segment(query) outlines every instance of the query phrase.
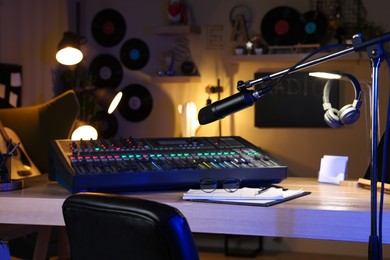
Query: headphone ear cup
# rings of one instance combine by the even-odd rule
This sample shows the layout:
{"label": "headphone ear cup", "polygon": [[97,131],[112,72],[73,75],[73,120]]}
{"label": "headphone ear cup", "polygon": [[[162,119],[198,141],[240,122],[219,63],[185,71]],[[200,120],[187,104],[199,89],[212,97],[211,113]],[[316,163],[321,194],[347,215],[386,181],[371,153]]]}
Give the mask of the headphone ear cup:
{"label": "headphone ear cup", "polygon": [[325,122],[331,127],[334,128],[339,128],[343,126],[344,125],[340,122],[338,114],[339,114],[338,110],[334,108],[330,108],[325,112],[324,117]]}
{"label": "headphone ear cup", "polygon": [[354,123],[359,119],[360,115],[360,111],[353,106],[353,105],[350,104],[345,106],[340,109],[339,114],[340,121],[342,124],[349,125]]}

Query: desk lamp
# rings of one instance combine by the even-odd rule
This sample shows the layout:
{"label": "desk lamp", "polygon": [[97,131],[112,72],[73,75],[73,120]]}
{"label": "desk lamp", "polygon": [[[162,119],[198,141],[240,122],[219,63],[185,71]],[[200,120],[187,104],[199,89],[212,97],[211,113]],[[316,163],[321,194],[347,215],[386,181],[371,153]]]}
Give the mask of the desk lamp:
{"label": "desk lamp", "polygon": [[92,126],[87,124],[82,121],[77,121],[75,125],[76,125],[75,129],[72,133],[71,138],[71,140],[97,140],[98,138],[98,133],[96,129]]}
{"label": "desk lamp", "polygon": [[97,102],[108,114],[112,114],[115,110],[119,104],[123,95],[122,92],[118,92],[110,88],[109,88],[103,87],[105,88],[98,88],[95,92],[95,97]]}
{"label": "desk lamp", "polygon": [[76,33],[67,31],[63,35],[63,37],[58,46],[58,51],[56,55],[56,60],[60,63],[64,65],[74,65],[79,63],[83,58],[83,54],[80,49],[81,41],[80,42],[81,39]]}
{"label": "desk lamp", "polygon": [[[118,92],[110,88],[105,87],[99,88],[91,90],[91,95],[93,95],[97,104],[106,112],[109,114],[113,113],[119,104],[123,95],[122,92]],[[78,121],[76,125],[75,129],[72,133],[71,138],[73,140],[91,140],[89,139],[96,140],[98,137],[98,133],[96,129],[92,126],[87,124],[87,123],[82,121]]]}

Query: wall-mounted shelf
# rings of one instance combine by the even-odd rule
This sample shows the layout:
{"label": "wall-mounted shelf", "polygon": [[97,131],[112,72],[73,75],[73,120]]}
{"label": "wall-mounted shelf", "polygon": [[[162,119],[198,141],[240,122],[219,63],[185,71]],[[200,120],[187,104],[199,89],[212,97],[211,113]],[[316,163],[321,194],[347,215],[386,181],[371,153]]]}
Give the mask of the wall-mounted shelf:
{"label": "wall-mounted shelf", "polygon": [[201,32],[201,28],[197,26],[193,25],[171,25],[169,26],[163,26],[151,29],[151,31],[153,34],[164,35],[175,35],[194,34],[200,34]]}
{"label": "wall-mounted shelf", "polygon": [[180,75],[178,76],[153,76],[151,77],[151,81],[155,83],[183,83],[200,82],[200,76],[196,75],[197,76],[188,76]]}
{"label": "wall-mounted shelf", "polygon": [[[293,54],[272,54],[250,55],[229,55],[225,57],[225,61],[230,63],[251,62],[294,62],[294,63],[298,62],[308,55],[310,53],[295,53]],[[352,53],[333,60],[334,61],[353,61],[368,60],[367,54],[363,53]],[[314,57],[320,57],[319,55]],[[327,54],[322,54],[325,55]]]}

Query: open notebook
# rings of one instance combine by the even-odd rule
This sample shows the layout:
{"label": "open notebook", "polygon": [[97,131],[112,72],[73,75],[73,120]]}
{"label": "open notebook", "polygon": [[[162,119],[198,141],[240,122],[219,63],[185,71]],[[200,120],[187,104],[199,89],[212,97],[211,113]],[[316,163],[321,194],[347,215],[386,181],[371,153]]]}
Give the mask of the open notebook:
{"label": "open notebook", "polygon": [[233,204],[247,205],[260,206],[269,206],[286,201],[306,195],[310,194],[310,192],[303,191],[302,189],[296,190],[286,190],[282,188],[270,187],[265,190],[261,190],[257,188],[243,188],[239,189],[235,192],[228,192],[223,189],[217,189],[211,193],[207,193],[199,189],[191,189],[182,195],[184,200],[206,202],[222,203]]}

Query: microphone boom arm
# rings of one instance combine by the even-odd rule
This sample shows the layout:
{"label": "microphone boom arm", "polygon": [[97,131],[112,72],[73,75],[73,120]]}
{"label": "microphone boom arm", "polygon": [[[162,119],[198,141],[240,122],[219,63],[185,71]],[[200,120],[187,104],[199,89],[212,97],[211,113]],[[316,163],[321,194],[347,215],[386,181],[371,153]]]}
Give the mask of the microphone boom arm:
{"label": "microphone boom arm", "polygon": [[274,79],[279,78],[287,74],[291,74],[316,65],[347,55],[353,52],[357,52],[365,49],[373,45],[382,43],[390,41],[390,31],[377,37],[366,41],[362,41],[362,35],[358,34],[354,35],[352,39],[352,47],[347,48],[343,50],[320,57],[306,62],[298,65],[294,67],[285,69],[281,71],[256,79],[250,80],[245,82],[240,80],[237,84],[237,88],[240,92],[248,88],[270,81]]}
{"label": "microphone boom arm", "polygon": [[363,42],[362,38],[360,34],[354,35],[352,39],[352,47],[308,61],[308,62],[299,64],[293,67],[271,74],[261,78],[248,81],[239,81],[237,84],[237,88],[241,93],[245,93],[246,89],[269,81],[307,68],[357,51],[366,50],[371,61],[372,71],[372,85],[373,93],[371,103],[372,103],[371,108],[371,160],[370,164],[371,196],[371,231],[368,243],[368,256],[370,260],[378,260],[382,259],[382,238],[377,235],[382,233],[376,229],[380,229],[381,225],[377,223],[377,193],[378,157],[377,150],[378,142],[377,138],[378,126],[378,117],[377,113],[378,101],[378,91],[379,67],[383,57],[383,43],[390,41],[390,33],[388,32],[377,37]]}

